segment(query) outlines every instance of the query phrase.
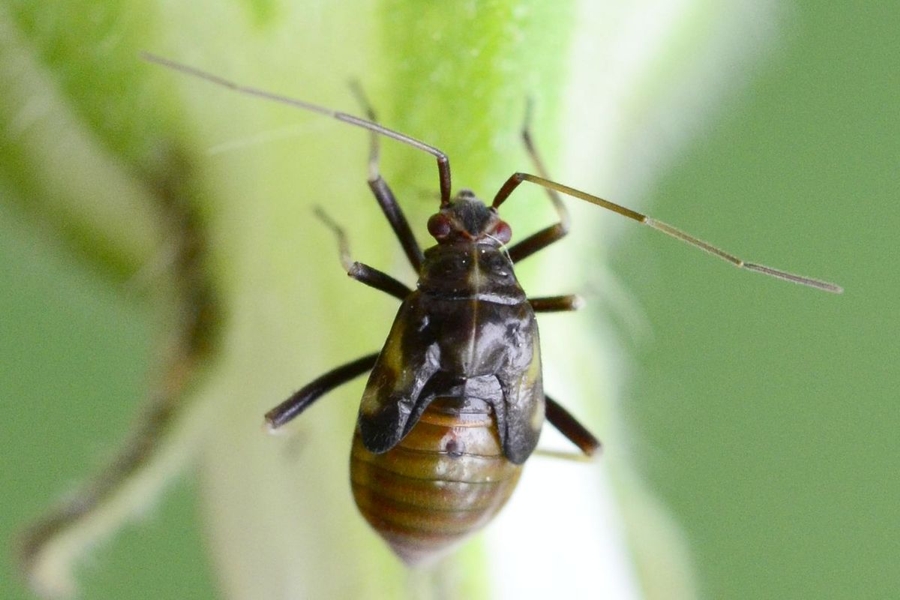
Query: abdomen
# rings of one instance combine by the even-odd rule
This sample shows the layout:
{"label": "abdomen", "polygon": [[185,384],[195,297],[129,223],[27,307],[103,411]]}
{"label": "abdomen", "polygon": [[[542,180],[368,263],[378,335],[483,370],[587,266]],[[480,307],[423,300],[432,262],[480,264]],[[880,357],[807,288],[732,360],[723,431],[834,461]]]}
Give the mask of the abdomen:
{"label": "abdomen", "polygon": [[393,448],[384,454],[372,454],[362,444],[358,429],[354,437],[351,455],[351,481],[354,497],[361,513],[407,564],[420,564],[438,558],[470,534],[482,528],[501,508],[512,493],[521,472],[521,466],[509,462],[504,455],[492,410],[487,403],[475,399],[437,398],[428,407],[410,433]]}

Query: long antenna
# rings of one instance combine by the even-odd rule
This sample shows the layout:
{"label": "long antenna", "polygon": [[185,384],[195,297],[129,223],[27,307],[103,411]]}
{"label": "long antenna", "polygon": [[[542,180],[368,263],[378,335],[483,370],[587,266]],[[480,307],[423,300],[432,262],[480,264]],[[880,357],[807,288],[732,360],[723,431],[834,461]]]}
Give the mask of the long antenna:
{"label": "long antenna", "polygon": [[[653,228],[685,243],[700,249],[737,267],[794,283],[832,293],[842,293],[844,289],[836,284],[787,272],[760,264],[745,261],[708,243],[663,222],[601,198],[542,177],[523,173],[514,173],[498,191],[492,204],[492,208],[498,208],[519,184],[526,181],[547,189],[589,202]],[[210,73],[148,53],[140,53],[144,60],[240,93],[273,101],[323,115],[373,132],[395,140],[432,155],[437,159],[442,207],[450,205],[451,181],[449,159],[445,153],[437,148],[414,138],[365,119],[300,100],[272,93],[254,87],[242,85]]]}
{"label": "long antenna", "polygon": [[495,196],[492,206],[497,209],[524,180],[549,190],[553,190],[566,195],[586,201],[653,228],[683,242],[700,249],[737,267],[794,283],[832,293],[842,293],[844,288],[832,283],[791,273],[756,263],[747,262],[706,242],[688,234],[672,226],[625,207],[565,185],[554,182],[543,177],[522,173],[515,173],[508,179]]}
{"label": "long antenna", "polygon": [[202,70],[169,60],[150,53],[142,52],[140,56],[145,60],[187,75],[192,76],[246,95],[254,96],[317,113],[376,133],[393,139],[434,156],[437,161],[442,207],[450,204],[451,188],[451,179],[449,159],[445,153],[439,149],[414,138],[367,120],[345,113],[333,110],[311,103],[265,91],[254,87],[242,85]]}

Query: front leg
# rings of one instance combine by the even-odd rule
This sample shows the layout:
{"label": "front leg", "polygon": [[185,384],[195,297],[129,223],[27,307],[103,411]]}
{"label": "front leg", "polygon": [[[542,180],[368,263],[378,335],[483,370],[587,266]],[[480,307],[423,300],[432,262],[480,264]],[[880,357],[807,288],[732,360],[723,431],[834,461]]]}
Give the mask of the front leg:
{"label": "front leg", "polygon": [[[368,184],[416,273],[420,272],[424,258],[423,253],[409,225],[407,220],[394,195],[385,180],[381,176],[379,166],[379,136],[377,132],[371,131],[370,146]],[[376,115],[359,85],[353,85],[352,89],[370,121],[377,123]]]}
{"label": "front leg", "polygon": [[[516,263],[541,250],[564,237],[568,233],[570,226],[570,216],[557,191],[550,188],[545,188],[560,221],[543,229],[520,241],[509,248],[509,255],[512,262]],[[538,173],[545,179],[549,179],[549,175],[533,141],[531,133],[531,124],[532,104],[529,100],[526,109],[526,115],[522,130],[522,137],[528,153]],[[502,192],[508,188],[504,186],[493,202],[493,207],[498,208],[503,201],[507,198],[512,189],[508,189],[504,196]]]}

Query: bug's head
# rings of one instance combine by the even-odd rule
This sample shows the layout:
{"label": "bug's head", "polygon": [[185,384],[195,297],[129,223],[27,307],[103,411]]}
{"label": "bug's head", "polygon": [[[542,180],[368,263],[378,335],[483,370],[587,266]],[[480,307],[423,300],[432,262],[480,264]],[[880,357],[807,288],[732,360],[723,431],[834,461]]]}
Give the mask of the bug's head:
{"label": "bug's head", "polygon": [[429,232],[439,244],[448,244],[461,241],[490,243],[497,246],[507,244],[511,238],[511,229],[507,223],[501,219],[496,209],[485,205],[472,191],[463,189],[448,204],[441,207],[439,212],[429,218],[427,227]]}

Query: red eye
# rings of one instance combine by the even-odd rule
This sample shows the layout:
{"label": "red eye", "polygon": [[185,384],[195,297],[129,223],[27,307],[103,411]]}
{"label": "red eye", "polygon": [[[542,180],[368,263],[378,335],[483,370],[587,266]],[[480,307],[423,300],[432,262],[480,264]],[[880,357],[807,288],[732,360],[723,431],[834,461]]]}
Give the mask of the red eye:
{"label": "red eye", "polygon": [[510,226],[504,221],[499,221],[494,229],[493,237],[500,241],[501,244],[507,244],[510,240],[512,235]]}
{"label": "red eye", "polygon": [[451,233],[452,227],[450,221],[445,215],[438,213],[429,218],[427,225],[427,228],[430,234],[438,241],[447,237]]}

